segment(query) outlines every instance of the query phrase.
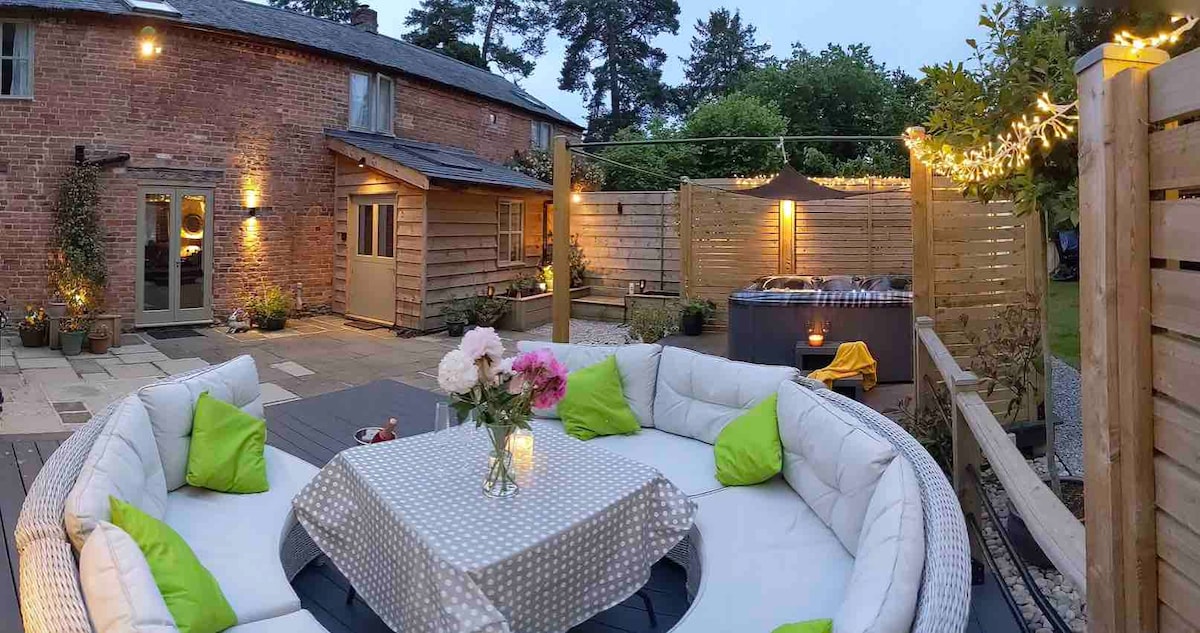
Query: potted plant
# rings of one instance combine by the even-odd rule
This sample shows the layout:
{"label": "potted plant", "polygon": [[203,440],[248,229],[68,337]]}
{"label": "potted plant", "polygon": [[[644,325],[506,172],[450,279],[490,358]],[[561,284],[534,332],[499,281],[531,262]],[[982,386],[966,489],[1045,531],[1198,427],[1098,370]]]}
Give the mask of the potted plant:
{"label": "potted plant", "polygon": [[685,336],[697,336],[702,334],[705,322],[715,314],[716,306],[712,301],[705,299],[689,299],[682,307],[680,311],[680,329]]}
{"label": "potted plant", "polygon": [[108,352],[111,342],[111,334],[107,325],[100,323],[91,328],[88,334],[90,349],[93,354],[104,354]]}
{"label": "potted plant", "polygon": [[474,299],[474,323],[481,327],[493,327],[504,315],[508,311],[509,304],[500,298],[483,295],[479,296]]}
{"label": "potted plant", "polygon": [[455,298],[443,305],[442,313],[447,329],[448,336],[457,338],[463,336],[466,327],[473,318],[473,303],[470,299],[462,298]]}
{"label": "potted plant", "polygon": [[47,315],[51,317],[62,317],[66,315],[67,309],[67,302],[58,291],[54,291],[47,303]]}
{"label": "potted plant", "polygon": [[27,305],[25,309],[25,316],[19,324],[18,329],[21,342],[24,347],[40,347],[46,344],[48,325],[46,312],[41,308],[34,309],[32,305]]}
{"label": "potted plant", "polygon": [[293,308],[293,298],[278,286],[270,286],[259,294],[250,298],[245,307],[250,316],[252,321],[261,331],[275,331],[283,329]]}
{"label": "potted plant", "polygon": [[59,335],[62,352],[64,356],[75,356],[81,354],[83,341],[88,329],[88,318],[83,315],[75,314],[61,319],[59,323]]}

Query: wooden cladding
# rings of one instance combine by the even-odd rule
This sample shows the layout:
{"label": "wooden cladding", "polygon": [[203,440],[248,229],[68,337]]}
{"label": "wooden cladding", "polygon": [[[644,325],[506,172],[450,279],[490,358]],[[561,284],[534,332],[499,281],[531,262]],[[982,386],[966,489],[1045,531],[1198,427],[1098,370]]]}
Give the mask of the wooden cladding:
{"label": "wooden cladding", "polygon": [[628,283],[646,281],[648,290],[680,291],[680,250],[678,194],[673,191],[656,192],[594,192],[576,194],[579,199],[571,204],[572,230],[579,238],[579,243],[588,262],[586,281],[596,295],[622,296],[627,293]]}

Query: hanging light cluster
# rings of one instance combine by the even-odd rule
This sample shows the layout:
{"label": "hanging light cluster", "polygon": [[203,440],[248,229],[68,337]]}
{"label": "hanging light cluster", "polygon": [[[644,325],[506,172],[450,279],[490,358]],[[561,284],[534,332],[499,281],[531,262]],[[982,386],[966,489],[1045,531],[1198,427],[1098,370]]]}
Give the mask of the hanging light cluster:
{"label": "hanging light cluster", "polygon": [[[934,141],[920,128],[908,128],[904,135],[904,142],[916,159],[936,173],[942,174],[963,185],[969,185],[1005,175],[1028,166],[1031,156],[1030,147],[1036,143],[1044,150],[1049,150],[1056,141],[1069,138],[1076,130],[1078,100],[1065,104],[1054,103],[1046,92],[1037,98],[1035,114],[1025,115],[1010,124],[1009,130],[996,136],[994,140],[983,146],[961,150],[946,145],[934,147]],[[1124,30],[1114,36],[1114,43],[1139,49],[1177,43],[1183,34],[1200,22],[1200,18],[1178,15],[1171,18],[1171,23],[1177,27],[1148,38],[1139,38]]]}

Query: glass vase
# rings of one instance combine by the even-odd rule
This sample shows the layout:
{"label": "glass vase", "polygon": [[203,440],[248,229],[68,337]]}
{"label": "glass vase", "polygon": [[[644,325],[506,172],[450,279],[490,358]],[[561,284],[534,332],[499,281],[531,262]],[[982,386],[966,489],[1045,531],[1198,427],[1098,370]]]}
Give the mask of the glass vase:
{"label": "glass vase", "polygon": [[487,433],[490,443],[487,472],[483,485],[483,492],[487,497],[496,498],[505,498],[514,496],[520,491],[516,482],[511,452],[508,448],[508,439],[516,427],[512,425],[487,425]]}

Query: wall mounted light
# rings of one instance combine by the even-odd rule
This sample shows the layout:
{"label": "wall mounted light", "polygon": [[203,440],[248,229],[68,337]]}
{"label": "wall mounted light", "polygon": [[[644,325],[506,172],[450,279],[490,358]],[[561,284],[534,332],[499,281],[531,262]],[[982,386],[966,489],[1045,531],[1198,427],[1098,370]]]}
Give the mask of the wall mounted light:
{"label": "wall mounted light", "polygon": [[363,157],[362,157],[358,160],[357,165],[360,168],[365,168],[366,166],[366,160],[365,156]]}
{"label": "wall mounted light", "polygon": [[582,196],[578,193],[574,193],[571,198],[572,203],[579,204],[582,200]]}
{"label": "wall mounted light", "polygon": [[259,191],[255,189],[246,189],[243,193],[243,206],[246,208],[248,216],[252,218],[257,216],[257,213],[260,207],[260,198]]}
{"label": "wall mounted light", "polygon": [[162,53],[162,46],[154,27],[146,26],[141,30],[139,39],[138,50],[141,57],[147,59],[156,57]]}
{"label": "wall mounted light", "polygon": [[489,298],[494,298],[496,290],[495,286],[489,285],[486,288],[486,296]]}

